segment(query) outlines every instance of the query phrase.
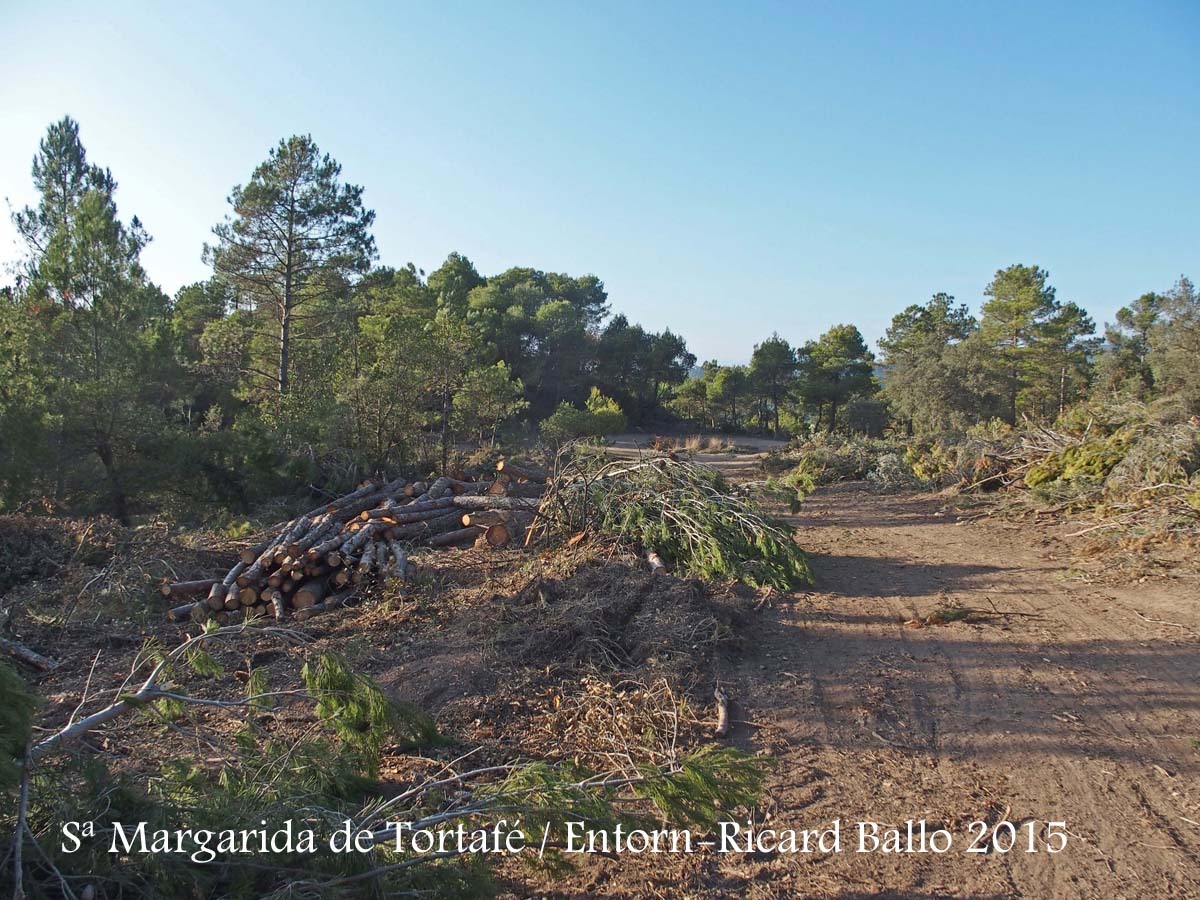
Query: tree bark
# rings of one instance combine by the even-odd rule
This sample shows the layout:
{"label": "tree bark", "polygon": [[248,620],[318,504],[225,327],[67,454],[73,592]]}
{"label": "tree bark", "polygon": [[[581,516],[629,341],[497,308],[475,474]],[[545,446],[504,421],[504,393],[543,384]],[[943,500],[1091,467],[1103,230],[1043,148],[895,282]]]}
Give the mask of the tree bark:
{"label": "tree bark", "polygon": [[480,496],[472,495],[461,495],[454,498],[454,504],[460,508],[477,510],[484,509],[500,509],[537,511],[541,501],[537,498]]}
{"label": "tree bark", "polygon": [[59,665],[56,661],[37,653],[21,644],[4,638],[0,638],[0,651],[30,666],[43,671],[51,671]]}
{"label": "tree bark", "polygon": [[527,464],[521,465],[502,459],[496,463],[496,470],[514,478],[523,478],[529,481],[544,483],[549,479],[549,473],[539,467]]}
{"label": "tree bark", "polygon": [[469,526],[437,535],[429,538],[429,546],[434,547],[441,547],[450,546],[471,541],[485,531],[481,526]]}
{"label": "tree bark", "polygon": [[173,598],[181,598],[206,594],[219,581],[215,579],[203,579],[199,580],[172,583],[168,582],[161,584],[159,590],[164,597]]}
{"label": "tree bark", "polygon": [[314,606],[322,600],[326,593],[326,586],[323,580],[316,579],[305,583],[293,594],[292,603],[297,610]]}

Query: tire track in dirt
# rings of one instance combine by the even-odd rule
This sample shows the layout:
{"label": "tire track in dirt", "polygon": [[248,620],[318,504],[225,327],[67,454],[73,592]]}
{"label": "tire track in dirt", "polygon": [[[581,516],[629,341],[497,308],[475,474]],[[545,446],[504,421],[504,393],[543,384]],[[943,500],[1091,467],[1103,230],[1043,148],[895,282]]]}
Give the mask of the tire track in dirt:
{"label": "tire track in dirt", "polygon": [[[1067,580],[1067,569],[1026,529],[991,521],[960,522],[944,500],[926,495],[876,496],[849,485],[817,492],[794,521],[819,578],[814,592],[792,597],[764,613],[734,680],[744,717],[755,723],[736,734],[747,747],[766,750],[779,759],[765,806],[775,827],[816,827],[840,816],[845,827],[862,818],[898,825],[911,818],[950,828],[959,847],[969,844],[968,822],[1065,820],[1071,834],[1064,852],[912,855],[840,854],[818,857],[722,858],[715,895],[857,897],[881,892],[903,897],[1200,897],[1200,824],[1200,738],[1200,608],[1196,596],[1143,587],[1098,589]],[[950,605],[988,612],[957,622],[915,628],[904,623]],[[1191,630],[1159,627],[1129,614],[1142,608]]]}

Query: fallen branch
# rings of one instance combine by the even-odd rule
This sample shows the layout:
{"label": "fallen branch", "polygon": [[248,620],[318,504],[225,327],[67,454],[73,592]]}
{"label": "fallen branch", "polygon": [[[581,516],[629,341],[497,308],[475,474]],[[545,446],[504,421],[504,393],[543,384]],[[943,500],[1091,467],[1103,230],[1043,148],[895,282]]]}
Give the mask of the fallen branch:
{"label": "fallen branch", "polygon": [[725,738],[728,734],[730,726],[729,705],[728,695],[718,682],[714,692],[714,696],[717,703],[717,722],[715,732],[715,736],[719,738]]}
{"label": "fallen branch", "polygon": [[288,640],[299,641],[305,640],[300,634],[277,627],[252,628],[242,625],[220,628],[199,634],[182,643],[163,658],[155,667],[140,687],[131,694],[124,694],[118,701],[99,711],[72,723],[34,745],[28,753],[29,762],[35,762],[62,746],[78,739],[98,727],[125,714],[141,708],[169,692],[159,684],[168,668],[194,647],[205,642],[253,631],[257,633],[282,635]]}
{"label": "fallen branch", "polygon": [[0,650],[21,662],[45,672],[51,671],[58,667],[58,662],[35,652],[21,644],[4,638],[0,638]]}
{"label": "fallen branch", "polygon": [[1180,628],[1190,631],[1194,630],[1189,626],[1181,623],[1177,623],[1148,617],[1136,610],[1132,610],[1138,617],[1148,622],[1156,624]]}

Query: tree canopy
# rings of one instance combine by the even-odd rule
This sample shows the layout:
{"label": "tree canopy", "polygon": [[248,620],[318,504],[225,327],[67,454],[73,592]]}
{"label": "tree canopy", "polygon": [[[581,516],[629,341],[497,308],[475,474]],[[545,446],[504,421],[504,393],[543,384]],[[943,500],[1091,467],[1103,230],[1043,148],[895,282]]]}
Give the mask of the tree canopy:
{"label": "tree canopy", "polygon": [[1200,412],[1200,296],[1188,278],[1131,300],[1097,338],[1092,318],[1078,301],[1060,300],[1045,268],[1027,263],[1000,268],[984,288],[978,315],[946,293],[903,306],[880,341],[878,362],[857,326],[838,323],[814,339],[774,332],[756,345],[745,364],[697,363],[677,330],[651,331],[617,311],[601,278],[518,265],[487,275],[457,250],[429,274],[413,265],[379,265],[364,188],[343,180],[341,165],[306,135],[284,138],[228,197],[229,211],[203,252],[213,274],[168,296],[148,279],[140,260],[151,237],[138,219],[118,214],[115,176],[88,158],[77,123],[66,117],[50,126],[31,163],[34,202],[12,214],[24,253],[11,284],[0,289],[0,501],[6,509],[36,497],[67,510],[108,511],[124,520],[161,507],[242,509],[305,485],[344,485],[367,473],[447,465],[452,455],[510,440],[556,442],[639,427],[679,426],[792,436],[839,430],[917,434],[958,430],[992,419],[1051,421],[1088,396],[1174,397],[1191,413]]}

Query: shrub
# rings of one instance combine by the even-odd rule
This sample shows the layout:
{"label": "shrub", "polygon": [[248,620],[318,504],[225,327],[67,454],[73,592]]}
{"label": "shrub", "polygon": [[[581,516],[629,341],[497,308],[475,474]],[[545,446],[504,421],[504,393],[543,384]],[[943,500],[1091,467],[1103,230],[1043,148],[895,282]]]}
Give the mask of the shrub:
{"label": "shrub", "polygon": [[597,436],[615,433],[623,431],[627,425],[627,418],[616,400],[601,394],[597,387],[593,387],[586,402],[586,410],[592,417],[591,427]]}
{"label": "shrub", "polygon": [[596,438],[624,430],[628,420],[616,401],[600,393],[598,389],[593,388],[584,409],[580,409],[565,401],[559,404],[555,411],[541,423],[540,429],[543,440],[558,447],[571,440],[582,438]]}

